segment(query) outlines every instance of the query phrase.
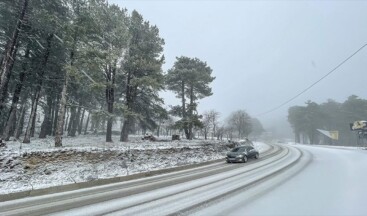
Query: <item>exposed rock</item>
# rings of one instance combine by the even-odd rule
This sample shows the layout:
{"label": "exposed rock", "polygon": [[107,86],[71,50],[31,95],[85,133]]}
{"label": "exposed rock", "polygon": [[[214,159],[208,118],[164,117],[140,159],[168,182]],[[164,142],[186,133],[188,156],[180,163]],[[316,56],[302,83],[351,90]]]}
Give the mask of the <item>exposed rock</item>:
{"label": "exposed rock", "polygon": [[53,174],[52,173],[49,169],[46,168],[44,171],[44,174],[49,175]]}
{"label": "exposed rock", "polygon": [[35,166],[30,164],[26,164],[23,168],[27,170],[34,169],[35,167]]}
{"label": "exposed rock", "polygon": [[89,175],[86,179],[88,181],[92,181],[98,179],[97,177],[93,175]]}

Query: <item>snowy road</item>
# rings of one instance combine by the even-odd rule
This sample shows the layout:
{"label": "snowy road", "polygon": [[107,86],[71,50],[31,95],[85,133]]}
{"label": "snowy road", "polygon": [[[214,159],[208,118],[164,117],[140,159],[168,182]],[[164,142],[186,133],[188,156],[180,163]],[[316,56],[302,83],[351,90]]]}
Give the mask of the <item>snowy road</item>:
{"label": "snowy road", "polygon": [[0,203],[0,215],[39,215],[43,214],[64,215],[157,215],[180,214],[209,215],[306,215],[357,215],[367,213],[367,208],[363,204],[366,199],[367,189],[363,188],[366,177],[367,154],[361,150],[346,150],[329,148],[298,146],[275,146],[262,154],[260,160],[252,160],[245,164],[227,164],[223,162],[187,170],[126,182],[75,191],[17,200]]}
{"label": "snowy road", "polygon": [[296,170],[291,170],[287,173],[276,177],[245,192],[239,194],[195,213],[198,215],[291,215],[366,215],[367,211],[367,189],[366,185],[367,177],[367,154],[366,150],[355,149],[350,150],[335,148],[304,146],[298,145],[297,147],[303,151],[305,156],[301,161],[305,162],[310,159],[308,166],[306,167],[293,177],[292,176]]}
{"label": "snowy road", "polygon": [[[48,214],[58,212],[61,214],[75,215],[83,212],[84,215],[95,214],[103,214],[110,213],[131,207],[146,203],[149,201],[160,200],[169,196],[182,193],[186,191],[195,191],[206,185],[213,185],[218,182],[225,182],[221,185],[225,185],[226,179],[233,177],[235,179],[250,172],[255,172],[260,167],[265,167],[274,163],[274,161],[289,161],[288,156],[290,151],[288,149],[275,146],[274,148],[264,148],[259,160],[253,160],[246,164],[227,164],[222,162],[196,168],[152,177],[92,188],[37,197],[32,197],[0,203],[0,215],[33,215]],[[176,212],[182,208],[175,208]],[[125,205],[119,205],[120,202]],[[84,211],[84,209],[93,211]]]}

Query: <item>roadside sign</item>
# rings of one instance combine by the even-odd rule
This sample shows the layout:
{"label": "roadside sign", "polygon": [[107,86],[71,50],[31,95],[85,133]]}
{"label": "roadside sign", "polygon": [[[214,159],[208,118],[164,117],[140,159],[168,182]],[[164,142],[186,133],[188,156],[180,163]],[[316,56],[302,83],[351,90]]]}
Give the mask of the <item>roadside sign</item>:
{"label": "roadside sign", "polygon": [[338,140],[339,136],[339,132],[337,131],[329,131],[318,129],[317,129],[319,132],[328,137],[334,140]]}

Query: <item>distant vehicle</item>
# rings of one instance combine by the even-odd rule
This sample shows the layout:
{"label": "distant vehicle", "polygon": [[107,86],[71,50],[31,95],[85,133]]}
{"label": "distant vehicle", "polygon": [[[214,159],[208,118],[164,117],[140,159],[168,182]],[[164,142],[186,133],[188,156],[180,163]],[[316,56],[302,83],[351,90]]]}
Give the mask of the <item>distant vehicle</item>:
{"label": "distant vehicle", "polygon": [[226,159],[227,163],[237,162],[241,162],[245,163],[247,162],[249,158],[253,158],[258,159],[259,157],[259,152],[251,146],[241,146],[233,149],[231,151],[227,153]]}

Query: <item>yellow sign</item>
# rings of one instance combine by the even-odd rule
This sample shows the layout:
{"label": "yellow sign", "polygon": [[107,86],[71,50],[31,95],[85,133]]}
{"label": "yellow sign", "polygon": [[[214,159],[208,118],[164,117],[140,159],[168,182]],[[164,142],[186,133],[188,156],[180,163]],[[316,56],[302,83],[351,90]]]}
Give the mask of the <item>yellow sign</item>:
{"label": "yellow sign", "polygon": [[330,137],[330,138],[334,140],[338,140],[339,134],[339,132],[337,131],[329,131]]}

